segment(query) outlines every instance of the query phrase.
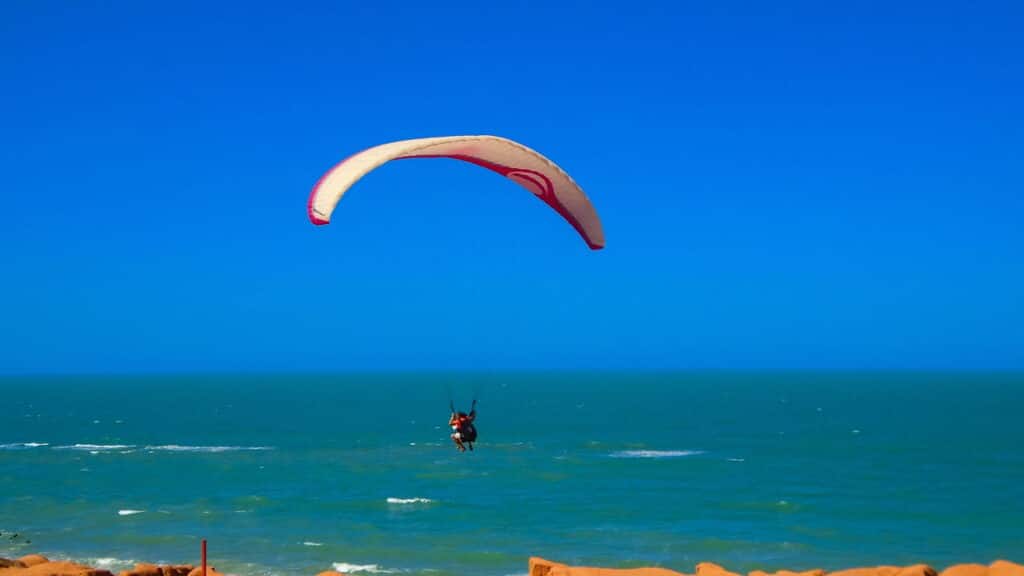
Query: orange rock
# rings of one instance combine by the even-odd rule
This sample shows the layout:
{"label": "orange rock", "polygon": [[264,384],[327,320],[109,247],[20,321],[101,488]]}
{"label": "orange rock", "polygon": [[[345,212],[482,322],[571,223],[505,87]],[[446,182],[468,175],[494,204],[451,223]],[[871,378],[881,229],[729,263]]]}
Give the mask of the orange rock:
{"label": "orange rock", "polygon": [[25,568],[26,566],[24,563],[18,560],[12,560],[4,558],[0,558],[0,569],[12,568]]}
{"label": "orange rock", "polygon": [[960,564],[956,565],[950,566],[941,572],[941,576],[987,576],[989,568],[987,566],[980,564]]}
{"label": "orange rock", "polygon": [[901,568],[897,575],[898,576],[937,576],[935,569],[925,564],[917,564]]}
{"label": "orange rock", "polygon": [[163,576],[162,571],[159,566],[153,564],[143,563],[137,563],[134,569],[127,571],[122,571],[119,576]]}
{"label": "orange rock", "polygon": [[335,571],[325,571],[317,574],[317,576],[345,576],[345,575],[339,572]]}
{"label": "orange rock", "polygon": [[530,576],[686,576],[681,573],[666,569],[654,567],[646,568],[620,569],[572,566],[547,560],[537,557],[530,557],[529,564]]}
{"label": "orange rock", "polygon": [[902,568],[894,566],[879,566],[877,567],[869,567],[855,568],[829,573],[829,576],[895,576],[901,572]]}
{"label": "orange rock", "polygon": [[[224,575],[216,571],[214,567],[210,566],[207,566],[207,576],[224,576]],[[203,576],[202,570],[201,566],[195,568],[186,576]]]}
{"label": "orange rock", "polygon": [[763,571],[754,571],[750,572],[749,576],[824,576],[825,571],[821,569],[815,569],[799,572],[782,570],[772,573],[767,573]]}
{"label": "orange rock", "polygon": [[722,566],[709,562],[702,562],[697,564],[696,569],[696,576],[741,576],[738,574],[725,570]]}
{"label": "orange rock", "polygon": [[41,555],[33,554],[31,555],[27,555],[20,558],[19,557],[19,561],[23,563],[27,567],[29,567],[49,562],[49,559]]}
{"label": "orange rock", "polygon": [[1022,565],[1003,560],[997,560],[989,566],[988,576],[1024,576],[1024,565]]}
{"label": "orange rock", "polygon": [[45,562],[36,564],[12,573],[18,576],[113,576],[109,571],[103,570],[99,570],[86,566],[70,562]]}
{"label": "orange rock", "polygon": [[529,576],[548,576],[554,563],[539,557],[530,557],[528,561],[529,569]]}
{"label": "orange rock", "polygon": [[162,576],[187,576],[194,569],[194,565],[165,565],[161,567]]}

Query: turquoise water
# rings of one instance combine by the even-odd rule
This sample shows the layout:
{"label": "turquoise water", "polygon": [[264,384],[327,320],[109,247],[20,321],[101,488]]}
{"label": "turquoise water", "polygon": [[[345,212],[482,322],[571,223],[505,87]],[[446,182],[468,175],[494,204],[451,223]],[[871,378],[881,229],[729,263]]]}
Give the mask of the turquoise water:
{"label": "turquoise water", "polygon": [[[689,572],[697,561],[715,561],[735,570],[823,567],[925,562],[940,568],[956,562],[1024,561],[1024,375],[863,374],[685,375],[490,374],[472,375],[61,377],[0,379],[0,557],[32,552],[84,560],[117,570],[136,560],[197,563],[200,538],[208,538],[212,564],[236,574],[311,574],[334,567],[355,574],[375,573],[500,576],[525,573],[530,554],[570,563],[610,566],[658,565]],[[463,408],[478,391],[480,443],[474,453],[458,454],[447,439],[448,391]]]}

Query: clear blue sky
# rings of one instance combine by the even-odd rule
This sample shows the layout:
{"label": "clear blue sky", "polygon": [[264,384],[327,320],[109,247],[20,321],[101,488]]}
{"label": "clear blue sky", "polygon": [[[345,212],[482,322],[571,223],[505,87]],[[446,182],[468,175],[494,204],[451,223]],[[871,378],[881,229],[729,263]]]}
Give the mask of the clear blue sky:
{"label": "clear blue sky", "polygon": [[[0,327],[0,372],[444,369],[1024,369],[1024,4],[1017,2],[378,2],[46,2],[16,0],[0,3],[0,169]],[[603,219],[608,248],[593,253],[559,217],[518,186],[478,167],[451,161],[411,161],[387,166],[363,180],[341,202],[330,227],[313,227],[305,217],[306,196],[322,172],[353,151],[394,139],[468,133],[498,134],[518,140],[558,161],[585,188]]]}

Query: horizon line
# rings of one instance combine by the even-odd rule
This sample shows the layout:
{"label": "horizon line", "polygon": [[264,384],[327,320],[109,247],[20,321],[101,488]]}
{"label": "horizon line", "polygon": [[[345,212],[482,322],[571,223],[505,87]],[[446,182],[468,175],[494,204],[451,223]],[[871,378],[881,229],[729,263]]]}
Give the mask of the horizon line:
{"label": "horizon line", "polygon": [[267,376],[306,376],[311,377],[344,376],[495,375],[530,374],[685,375],[739,374],[753,375],[806,374],[840,375],[865,374],[948,375],[1024,375],[1024,368],[901,368],[634,368],[630,369],[620,368],[611,369],[599,368],[503,368],[497,369],[475,368],[463,368],[443,369],[437,368],[322,370],[232,370],[222,369],[200,370],[170,370],[42,371],[0,371],[0,379],[27,377],[123,377],[144,376],[148,377]]}

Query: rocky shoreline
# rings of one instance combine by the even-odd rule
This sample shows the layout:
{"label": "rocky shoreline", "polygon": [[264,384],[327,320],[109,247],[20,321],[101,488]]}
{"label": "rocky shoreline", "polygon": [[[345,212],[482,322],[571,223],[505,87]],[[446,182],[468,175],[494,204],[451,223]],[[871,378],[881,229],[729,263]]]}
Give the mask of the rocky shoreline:
{"label": "rocky shoreline", "polygon": [[[829,572],[821,569],[806,570],[797,572],[784,570],[769,573],[757,570],[751,572],[746,576],[1024,576],[1024,565],[1002,560],[996,560],[989,565],[975,564],[960,564],[949,566],[940,572],[925,564],[919,564],[905,567],[884,565],[873,567],[859,567]],[[535,557],[529,559],[529,576],[743,576],[710,562],[697,563],[694,575],[686,574],[663,568],[612,569],[608,568],[572,566]]]}
{"label": "rocky shoreline", "polygon": [[[997,560],[988,565],[972,563],[949,566],[940,572],[928,565],[859,567],[829,572],[819,569],[801,571],[797,572],[784,570],[769,573],[762,571],[752,571],[747,576],[1024,576],[1024,565],[1004,560]],[[705,562],[697,564],[693,575],[658,567],[632,568],[628,569],[572,566],[532,556],[529,560],[529,576],[745,576],[713,563]],[[69,561],[52,560],[40,555],[30,555],[15,559],[0,558],[0,576],[115,576],[112,572]],[[201,567],[190,565],[159,565],[142,563],[131,570],[122,571],[116,576],[203,576]],[[206,576],[225,576],[211,566],[207,566]],[[315,576],[345,576],[338,572],[324,571]]]}

